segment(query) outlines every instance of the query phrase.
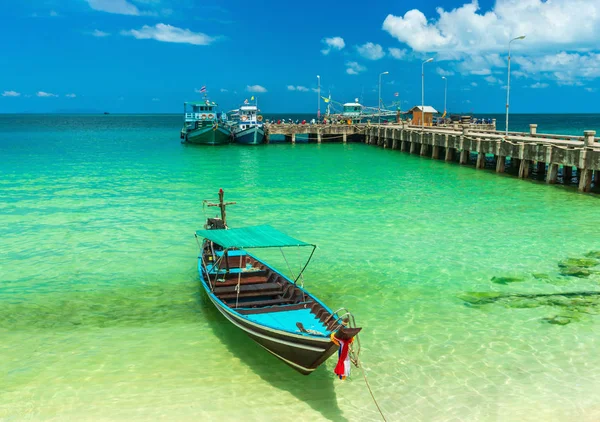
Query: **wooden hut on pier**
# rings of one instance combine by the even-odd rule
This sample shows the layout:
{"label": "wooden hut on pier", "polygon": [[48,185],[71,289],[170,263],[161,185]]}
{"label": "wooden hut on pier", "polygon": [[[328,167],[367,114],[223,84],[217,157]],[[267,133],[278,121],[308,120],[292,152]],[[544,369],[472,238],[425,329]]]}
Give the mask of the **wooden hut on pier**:
{"label": "wooden hut on pier", "polygon": [[412,113],[412,124],[417,125],[432,126],[433,122],[433,115],[439,112],[430,106],[416,106],[409,110],[409,113]]}

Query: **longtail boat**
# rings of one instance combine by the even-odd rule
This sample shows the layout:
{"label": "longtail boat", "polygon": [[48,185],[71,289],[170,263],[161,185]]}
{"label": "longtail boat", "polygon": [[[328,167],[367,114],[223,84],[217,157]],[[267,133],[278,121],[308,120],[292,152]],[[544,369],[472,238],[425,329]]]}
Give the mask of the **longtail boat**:
{"label": "longtail boat", "polygon": [[[211,301],[227,320],[243,331],[262,347],[302,374],[308,375],[335,353],[339,351],[339,360],[334,372],[343,379],[350,371],[350,362],[357,364],[360,347],[357,334],[362,330],[356,327],[354,316],[344,308],[334,312],[316,297],[303,288],[303,284],[299,282],[314,253],[316,246],[293,238],[267,225],[228,229],[226,222],[226,206],[233,204],[223,202],[224,192],[219,190],[219,204],[207,203],[221,208],[221,218],[208,218],[204,229],[195,233],[200,252],[198,266],[201,283]],[[310,256],[297,276],[288,277],[251,253],[247,249],[278,248],[282,250],[287,247],[313,247]]]}

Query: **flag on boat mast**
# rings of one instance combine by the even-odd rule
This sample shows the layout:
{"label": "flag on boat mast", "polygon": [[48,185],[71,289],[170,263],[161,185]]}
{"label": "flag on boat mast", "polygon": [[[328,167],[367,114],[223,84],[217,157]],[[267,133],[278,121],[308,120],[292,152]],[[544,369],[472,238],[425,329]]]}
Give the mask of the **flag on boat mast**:
{"label": "flag on boat mast", "polygon": [[253,101],[255,100],[255,98],[253,95],[250,100]]}
{"label": "flag on boat mast", "polygon": [[245,105],[249,104],[249,103],[248,99],[245,99],[244,102]]}
{"label": "flag on boat mast", "polygon": [[397,93],[396,91],[394,94],[395,97],[398,97],[399,95],[398,91]]}
{"label": "flag on boat mast", "polygon": [[201,93],[205,93],[206,91],[206,86],[202,86],[199,91]]}

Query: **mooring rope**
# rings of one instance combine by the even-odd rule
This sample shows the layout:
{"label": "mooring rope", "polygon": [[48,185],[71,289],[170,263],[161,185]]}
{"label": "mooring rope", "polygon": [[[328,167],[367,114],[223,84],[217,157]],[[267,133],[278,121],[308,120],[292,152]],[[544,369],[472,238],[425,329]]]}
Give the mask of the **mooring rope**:
{"label": "mooring rope", "polygon": [[374,395],[369,383],[364,369],[362,363],[360,363],[356,366],[359,366],[363,375],[364,380],[370,394],[374,403],[378,410],[381,417],[384,422],[388,422],[384,415]]}

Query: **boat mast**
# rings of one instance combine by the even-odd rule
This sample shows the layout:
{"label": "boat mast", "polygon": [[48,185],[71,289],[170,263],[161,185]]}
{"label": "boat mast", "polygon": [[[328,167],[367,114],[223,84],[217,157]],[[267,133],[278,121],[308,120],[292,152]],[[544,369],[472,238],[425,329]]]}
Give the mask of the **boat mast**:
{"label": "boat mast", "polygon": [[219,191],[219,202],[218,204],[208,203],[207,206],[210,207],[219,207],[220,209],[221,214],[221,218],[226,228],[226,206],[236,204],[236,202],[224,202],[224,192],[222,188]]}

